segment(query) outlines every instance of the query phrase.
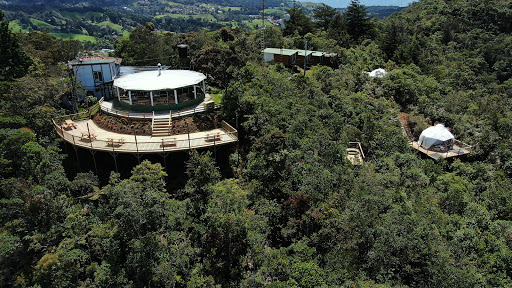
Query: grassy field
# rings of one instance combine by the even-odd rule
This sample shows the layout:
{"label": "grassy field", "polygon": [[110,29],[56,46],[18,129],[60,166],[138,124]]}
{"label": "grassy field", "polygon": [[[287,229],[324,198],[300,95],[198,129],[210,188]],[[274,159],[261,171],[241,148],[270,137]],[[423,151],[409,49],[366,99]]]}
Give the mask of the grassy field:
{"label": "grassy field", "polygon": [[60,11],[61,15],[67,18],[74,19],[74,20],[84,18],[89,18],[94,15],[103,15],[103,13],[99,12],[88,12],[84,13],[65,11]]}
{"label": "grassy field", "polygon": [[23,32],[27,32],[27,30],[22,28],[20,25],[18,20],[13,21],[9,22],[9,28],[10,28],[12,32],[16,33]]}
{"label": "grassy field", "polygon": [[77,19],[82,17],[81,13],[75,12],[65,11],[61,11],[60,14],[65,17],[71,19]]}
{"label": "grassy field", "polygon": [[50,33],[50,34],[55,36],[60,39],[65,39],[83,41],[88,41],[94,43],[98,40],[93,36],[90,36],[81,34],[63,33]]}
{"label": "grassy field", "polygon": [[93,25],[103,26],[107,26],[115,30],[119,33],[121,33],[123,31],[123,27],[117,24],[115,24],[109,21],[105,21],[98,23],[97,23]]}
{"label": "grassy field", "polygon": [[228,9],[231,9],[231,11],[240,11],[241,9],[241,7],[222,7],[221,10],[226,11],[226,12],[230,10]]}
{"label": "grassy field", "polygon": [[[257,19],[259,20],[245,20],[241,22],[246,25],[250,28],[252,29],[261,28],[261,20]],[[269,27],[273,26],[273,24],[266,20],[265,19],[265,24],[268,28]]]}
{"label": "grassy field", "polygon": [[43,29],[48,29],[54,26],[52,26],[52,25],[43,21],[38,20],[33,18],[30,18],[30,20],[34,26],[35,25],[38,29],[45,30]]}
{"label": "grassy field", "polygon": [[219,21],[218,23],[223,25],[227,27],[232,27],[239,26],[238,23],[234,22],[226,21]]}
{"label": "grassy field", "polygon": [[265,14],[279,15],[283,15],[286,14],[286,11],[275,9],[265,9]]}
{"label": "grassy field", "polygon": [[186,19],[192,17],[190,18],[198,19],[202,19],[206,21],[212,21],[216,22],[216,20],[214,16],[210,14],[189,15],[184,14],[162,14],[164,15],[159,15],[154,18],[158,18],[167,17],[175,18],[179,18]]}

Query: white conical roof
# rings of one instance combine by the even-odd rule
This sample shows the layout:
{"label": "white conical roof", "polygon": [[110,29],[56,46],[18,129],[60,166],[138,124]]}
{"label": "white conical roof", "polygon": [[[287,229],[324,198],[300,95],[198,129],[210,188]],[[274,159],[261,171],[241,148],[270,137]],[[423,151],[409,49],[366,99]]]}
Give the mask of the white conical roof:
{"label": "white conical roof", "polygon": [[453,134],[442,124],[438,124],[428,128],[423,131],[420,136],[418,141],[419,145],[420,145],[426,149],[429,149],[432,145],[437,144],[448,141],[454,138]]}

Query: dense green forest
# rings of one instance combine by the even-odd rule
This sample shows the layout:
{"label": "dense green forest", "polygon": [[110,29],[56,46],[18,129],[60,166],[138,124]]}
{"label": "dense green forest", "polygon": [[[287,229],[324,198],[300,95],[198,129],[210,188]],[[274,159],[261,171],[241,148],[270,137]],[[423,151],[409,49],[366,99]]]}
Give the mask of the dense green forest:
{"label": "dense green forest", "polygon": [[[184,34],[162,33],[151,23],[135,28],[130,35],[115,42],[116,54],[132,64],[148,65],[151,58],[165,59],[167,66],[178,61],[174,45],[185,42],[190,48],[190,65],[209,75],[209,83],[223,90],[221,117],[239,129],[240,141],[228,157],[230,173],[224,173],[212,152],[190,151],[183,162],[184,175],[170,174],[159,162],[144,161],[125,176],[112,171],[105,182],[101,175],[62,165],[73,156],[53,131],[50,118],[70,112],[61,108],[61,99],[73,86],[64,63],[78,53],[79,42],[60,40],[47,33],[14,34],[0,12],[0,238],[0,287],[499,287],[512,287],[512,2],[504,0],[422,0],[381,21],[367,16],[365,7],[355,1],[342,15],[326,5],[317,8],[312,19],[298,9],[290,9],[286,30],[271,27],[265,30],[265,47],[303,48],[306,40],[310,49],[337,53],[336,69],[316,65],[303,74],[278,64],[264,64],[261,52],[261,31],[224,28],[210,32],[203,30]],[[407,115],[406,128],[413,138],[434,122],[444,122],[458,139],[474,146],[470,155],[457,159],[435,161],[410,148],[402,130],[399,114]],[[360,141],[367,157],[363,166],[352,166],[344,154],[349,141]],[[384,78],[369,78],[364,72],[383,67],[389,72]]]}

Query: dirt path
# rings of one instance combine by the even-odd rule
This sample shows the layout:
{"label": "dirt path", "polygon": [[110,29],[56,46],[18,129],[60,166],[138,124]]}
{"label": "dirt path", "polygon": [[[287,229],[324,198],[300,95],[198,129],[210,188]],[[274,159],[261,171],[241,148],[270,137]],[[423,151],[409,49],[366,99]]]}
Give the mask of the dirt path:
{"label": "dirt path", "polygon": [[408,113],[400,112],[400,119],[404,136],[408,138],[410,142],[411,141],[414,141],[414,138],[411,131],[410,132],[409,121],[409,115]]}

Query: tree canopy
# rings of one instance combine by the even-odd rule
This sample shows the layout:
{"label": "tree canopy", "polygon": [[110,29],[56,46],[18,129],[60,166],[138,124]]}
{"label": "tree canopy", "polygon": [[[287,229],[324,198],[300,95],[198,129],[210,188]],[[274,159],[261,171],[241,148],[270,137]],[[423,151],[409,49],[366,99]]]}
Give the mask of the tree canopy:
{"label": "tree canopy", "polygon": [[[421,0],[384,20],[371,19],[357,0],[342,14],[320,5],[326,14],[317,23],[310,21],[305,10],[291,10],[292,30],[266,29],[266,44],[299,50],[307,40],[312,49],[332,53],[334,66],[313,65],[305,72],[276,63],[264,63],[261,51],[261,33],[236,28],[186,33],[164,33],[150,23],[135,28],[130,36],[116,41],[117,54],[133,65],[155,65],[154,59],[164,59],[170,65],[178,65],[175,44],[187,43],[192,66],[208,74],[211,93],[220,99],[221,109],[211,112],[238,129],[239,143],[212,152],[205,150],[187,152],[166,157],[119,157],[120,174],[105,165],[92,166],[94,161],[110,164],[111,155],[71,149],[54,133],[51,118],[69,113],[60,100],[70,92],[68,67],[61,63],[79,51],[77,42],[63,42],[46,33],[6,34],[12,46],[32,59],[28,70],[15,77],[1,79],[0,87],[0,287],[406,287],[512,287],[512,102],[511,3],[505,0],[475,1]],[[409,147],[424,129],[437,122],[444,123],[459,140],[472,145],[471,153],[462,157],[434,160]],[[360,142],[365,155],[363,165],[352,165],[345,155],[350,142]],[[388,72],[383,78],[370,78],[365,72],[382,67]]]}
{"label": "tree canopy", "polygon": [[0,80],[10,80],[22,77],[26,74],[32,62],[30,58],[22,48],[16,36],[9,27],[9,22],[3,19],[5,14],[0,9],[0,39],[2,39],[0,42]]}

